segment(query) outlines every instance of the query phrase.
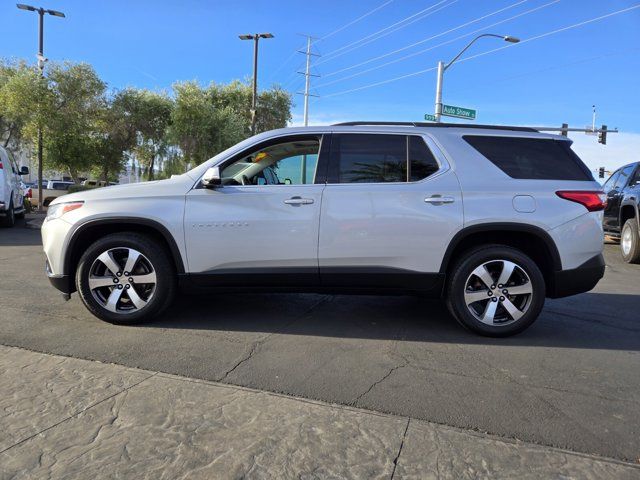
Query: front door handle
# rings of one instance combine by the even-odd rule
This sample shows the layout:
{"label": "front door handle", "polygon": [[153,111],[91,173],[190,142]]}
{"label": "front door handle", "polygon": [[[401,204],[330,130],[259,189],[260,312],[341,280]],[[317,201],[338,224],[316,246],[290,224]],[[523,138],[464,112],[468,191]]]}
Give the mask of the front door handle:
{"label": "front door handle", "polygon": [[298,196],[294,196],[289,199],[284,200],[284,203],[290,205],[302,205],[313,204],[315,200],[308,198],[303,198]]}
{"label": "front door handle", "polygon": [[453,197],[436,195],[433,195],[433,196],[425,198],[424,200],[426,203],[435,204],[435,205],[452,203],[456,200]]}

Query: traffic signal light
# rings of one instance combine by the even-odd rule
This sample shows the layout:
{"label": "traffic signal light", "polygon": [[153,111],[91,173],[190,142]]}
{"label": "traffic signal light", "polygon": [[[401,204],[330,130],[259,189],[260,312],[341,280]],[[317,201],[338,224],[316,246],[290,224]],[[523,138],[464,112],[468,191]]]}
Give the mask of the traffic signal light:
{"label": "traffic signal light", "polygon": [[605,176],[605,169],[604,167],[600,167],[599,170],[599,178],[604,178]]}
{"label": "traffic signal light", "polygon": [[607,126],[603,124],[599,132],[598,133],[598,143],[600,143],[604,145],[606,145],[607,130]]}

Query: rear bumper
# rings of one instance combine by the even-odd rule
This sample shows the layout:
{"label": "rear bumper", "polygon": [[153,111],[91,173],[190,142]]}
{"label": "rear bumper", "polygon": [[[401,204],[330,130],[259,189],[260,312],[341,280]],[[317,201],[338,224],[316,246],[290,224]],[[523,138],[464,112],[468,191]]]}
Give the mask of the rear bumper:
{"label": "rear bumper", "polygon": [[551,298],[559,298],[586,292],[594,288],[600,279],[604,276],[605,268],[604,256],[600,254],[593,257],[575,269],[565,270],[555,272],[548,290],[547,296]]}

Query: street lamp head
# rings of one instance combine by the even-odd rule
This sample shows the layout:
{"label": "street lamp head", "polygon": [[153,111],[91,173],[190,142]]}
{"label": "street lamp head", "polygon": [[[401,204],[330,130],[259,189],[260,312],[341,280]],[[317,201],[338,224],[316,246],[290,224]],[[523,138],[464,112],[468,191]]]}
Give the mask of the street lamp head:
{"label": "street lamp head", "polygon": [[274,35],[270,33],[262,33],[258,35],[260,36],[258,37],[263,38],[274,38]]}
{"label": "street lamp head", "polygon": [[254,39],[254,35],[248,34],[244,34],[237,36],[242,40],[250,40]]}
{"label": "street lamp head", "polygon": [[520,42],[520,40],[519,38],[507,35],[503,37],[506,42],[512,43],[516,43]]}
{"label": "street lamp head", "polygon": [[35,11],[38,10],[34,7],[29,5],[23,4],[16,4],[19,9],[31,11]]}
{"label": "street lamp head", "polygon": [[51,15],[54,16],[64,18],[66,18],[65,14],[63,12],[52,10],[47,10],[46,12]]}

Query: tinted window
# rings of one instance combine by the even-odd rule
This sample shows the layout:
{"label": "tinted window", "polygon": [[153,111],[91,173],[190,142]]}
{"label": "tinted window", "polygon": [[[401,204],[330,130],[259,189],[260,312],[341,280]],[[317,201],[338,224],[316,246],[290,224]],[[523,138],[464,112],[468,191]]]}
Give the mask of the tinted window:
{"label": "tinted window", "polygon": [[406,135],[351,134],[334,134],[332,138],[332,163],[337,172],[333,173],[338,183],[363,183],[404,182],[407,178],[407,156]]}
{"label": "tinted window", "polygon": [[562,180],[593,180],[591,173],[576,154],[571,150],[569,142],[545,139],[510,137],[480,136],[464,136],[463,138],[473,147],[510,177],[519,179]]}
{"label": "tinted window", "polygon": [[635,172],[629,182],[629,186],[634,186],[640,183],[640,167],[636,168]]}
{"label": "tinted window", "polygon": [[437,161],[424,141],[421,137],[411,136],[409,138],[409,147],[410,181],[419,181],[431,175],[437,171],[439,167]]}
{"label": "tinted window", "polygon": [[622,168],[613,188],[623,189],[627,184],[629,178],[633,172],[635,165],[630,165]]}
{"label": "tinted window", "polygon": [[611,175],[603,185],[603,189],[605,193],[612,189],[619,175],[620,171],[618,170]]}

